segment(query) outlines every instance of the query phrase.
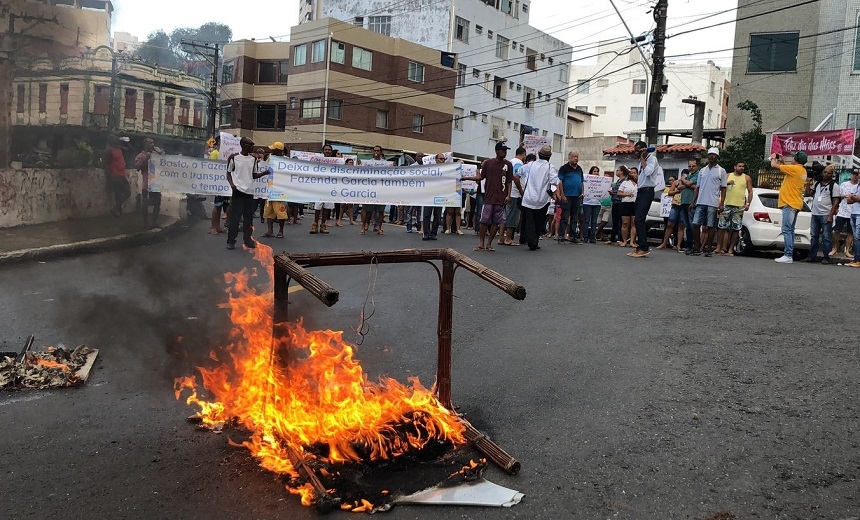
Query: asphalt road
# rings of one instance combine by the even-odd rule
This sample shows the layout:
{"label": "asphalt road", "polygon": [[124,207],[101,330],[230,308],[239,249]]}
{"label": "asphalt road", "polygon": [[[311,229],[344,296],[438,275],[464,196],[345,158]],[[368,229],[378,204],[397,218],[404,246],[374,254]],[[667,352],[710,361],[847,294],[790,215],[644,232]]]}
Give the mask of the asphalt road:
{"label": "asphalt road", "polygon": [[[518,302],[463,270],[456,275],[455,294],[453,397],[461,412],[522,462],[522,473],[512,477],[490,467],[488,479],[526,493],[522,503],[510,509],[395,507],[389,518],[704,519],[729,511],[735,518],[844,519],[860,517],[860,426],[857,292],[859,272],[846,267],[799,264],[777,265],[768,258],[703,258],[656,250],[648,259],[629,259],[620,247],[546,244],[539,252],[497,246],[497,252],[472,252],[475,236],[443,236],[431,244],[390,225],[385,236],[357,236],[357,227],[336,228],[330,236],[308,235],[306,226],[290,226],[286,238],[269,242],[292,251],[376,250],[452,246],[527,287],[527,300]],[[72,390],[0,394],[0,518],[302,519],[319,516],[284,491],[278,477],[257,467],[246,451],[228,446],[228,436],[197,432],[183,420],[192,410],[172,397],[172,378],[187,374],[227,337],[223,273],[254,264],[248,253],[224,249],[224,238],[208,236],[202,223],[166,244],[0,269],[0,350],[17,350],[28,334],[36,334],[38,344],[88,344],[102,350],[88,386]],[[369,373],[432,380],[435,368],[436,274],[428,265],[383,265],[377,272],[370,332],[357,353]],[[303,314],[309,326],[344,330],[353,342],[370,275],[368,267],[319,268],[314,271],[341,292],[341,301],[330,310],[303,291],[291,295],[293,315]]]}

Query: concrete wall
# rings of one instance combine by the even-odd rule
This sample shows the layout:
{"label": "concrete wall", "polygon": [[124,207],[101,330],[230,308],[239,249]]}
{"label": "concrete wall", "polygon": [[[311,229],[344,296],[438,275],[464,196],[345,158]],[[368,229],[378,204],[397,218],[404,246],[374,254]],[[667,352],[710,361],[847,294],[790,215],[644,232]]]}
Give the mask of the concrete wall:
{"label": "concrete wall", "polygon": [[[113,206],[112,196],[107,190],[104,171],[97,169],[10,169],[0,169],[0,228],[38,224],[76,218],[83,218],[107,215]],[[162,203],[162,214],[177,218],[185,213],[178,195],[165,194]],[[130,171],[131,196],[124,206],[124,212],[135,211],[136,196],[139,192],[139,174],[135,171]]]}

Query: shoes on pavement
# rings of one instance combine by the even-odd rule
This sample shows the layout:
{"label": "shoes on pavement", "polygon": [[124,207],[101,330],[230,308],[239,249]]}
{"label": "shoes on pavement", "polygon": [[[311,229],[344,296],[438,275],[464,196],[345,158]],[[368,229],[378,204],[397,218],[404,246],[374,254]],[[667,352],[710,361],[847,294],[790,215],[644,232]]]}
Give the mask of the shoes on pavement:
{"label": "shoes on pavement", "polygon": [[329,232],[326,224],[322,224],[319,230],[319,233],[324,234],[329,234]]}
{"label": "shoes on pavement", "polygon": [[251,242],[244,242],[244,245],[246,248],[253,249],[257,247],[255,242],[253,241],[249,241]]}
{"label": "shoes on pavement", "polygon": [[807,263],[812,263],[816,262],[816,258],[810,257],[808,257],[803,260],[803,261]]}
{"label": "shoes on pavement", "polygon": [[314,222],[311,227],[310,231],[308,232],[311,234],[317,234],[318,232],[318,223],[316,222]]}
{"label": "shoes on pavement", "polygon": [[226,248],[229,250],[235,250],[235,242],[227,242]]}
{"label": "shoes on pavement", "polygon": [[786,256],[782,256],[774,260],[776,261],[774,262],[788,264],[794,263],[792,257]]}
{"label": "shoes on pavement", "polygon": [[428,241],[432,239],[428,236],[423,236],[422,239],[422,241]]}
{"label": "shoes on pavement", "polygon": [[829,258],[825,257],[821,259],[821,264],[826,265],[830,264]]}
{"label": "shoes on pavement", "polygon": [[456,232],[456,234],[460,235],[464,235],[464,232],[460,229],[459,228]]}

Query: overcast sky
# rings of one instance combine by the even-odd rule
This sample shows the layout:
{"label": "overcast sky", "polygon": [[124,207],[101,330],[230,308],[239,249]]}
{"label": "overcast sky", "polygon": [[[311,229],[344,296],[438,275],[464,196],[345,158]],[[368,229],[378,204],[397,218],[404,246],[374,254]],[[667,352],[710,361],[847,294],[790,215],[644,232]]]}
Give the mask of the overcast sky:
{"label": "overcast sky", "polygon": [[[113,30],[128,32],[144,40],[149,33],[161,29],[169,32],[177,27],[195,27],[209,21],[225,23],[232,28],[235,39],[248,38],[265,39],[270,36],[287,40],[290,28],[297,23],[299,0],[245,0],[223,4],[201,0],[114,0],[115,10]],[[733,47],[734,23],[716,24],[734,19],[737,0],[725,0],[710,2],[702,0],[669,0],[667,54],[668,60],[681,63],[703,63],[710,59],[721,65],[731,65],[731,51],[710,52]],[[625,37],[629,35],[608,0],[575,0],[532,0],[530,24],[576,47],[592,44],[599,40]],[[652,16],[646,13],[655,0],[614,0],[634,35],[654,28]],[[692,29],[701,29],[689,34],[672,38],[672,34]],[[586,58],[594,54],[594,50],[589,49],[576,56]],[[684,54],[703,51],[697,56],[672,57],[673,54]]]}

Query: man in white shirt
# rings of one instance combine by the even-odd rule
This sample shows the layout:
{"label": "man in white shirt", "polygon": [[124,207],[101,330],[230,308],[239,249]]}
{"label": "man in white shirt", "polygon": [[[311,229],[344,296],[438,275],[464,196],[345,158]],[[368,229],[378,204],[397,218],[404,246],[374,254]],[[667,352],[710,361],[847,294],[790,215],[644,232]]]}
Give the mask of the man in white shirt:
{"label": "man in white shirt", "polygon": [[548,146],[543,146],[538,153],[538,160],[527,164],[515,171],[513,180],[515,185],[522,195],[522,232],[530,251],[541,249],[538,244],[540,236],[543,234],[549,202],[551,197],[558,200],[559,194],[563,193],[563,188],[556,169],[549,161],[553,150]]}
{"label": "man in white shirt", "polygon": [[226,178],[232,189],[231,212],[228,222],[227,249],[235,250],[240,218],[243,223],[243,242],[246,248],[252,249],[256,247],[253,237],[253,225],[254,213],[257,206],[254,196],[253,180],[267,175],[268,171],[258,171],[257,160],[251,153],[254,147],[254,143],[250,138],[244,137],[240,141],[241,152],[228,158]]}
{"label": "man in white shirt", "polygon": [[851,224],[851,208],[847,201],[847,195],[851,193],[857,188],[860,183],[860,172],[854,168],[849,179],[841,183],[839,189],[841,199],[833,228],[833,248],[829,256],[837,255],[839,251],[841,235],[847,225],[847,234],[845,243],[846,251],[846,255],[851,253],[853,245],[853,228]]}
{"label": "man in white shirt", "polygon": [[641,164],[637,185],[637,194],[635,202],[635,225],[637,236],[637,248],[627,255],[636,258],[647,257],[650,253],[647,238],[647,215],[654,197],[656,187],[664,188],[665,183],[662,170],[656,157],[656,151],[649,153],[647,144],[643,141],[639,141],[634,146],[634,151]]}
{"label": "man in white shirt", "polygon": [[[845,197],[851,209],[851,223],[853,227],[854,248],[853,261],[845,265],[852,267],[860,267],[860,185],[855,184],[852,190],[847,193],[843,193],[842,196]],[[857,170],[852,171],[852,179],[856,178]]]}
{"label": "man in white shirt", "polygon": [[833,179],[835,165],[831,163],[826,166],[821,175],[821,179],[815,182],[808,190],[807,195],[812,196],[810,236],[811,242],[809,255],[804,261],[809,262],[816,262],[819,245],[821,245],[823,256],[821,264],[830,264],[829,255],[831,249],[832,225],[835,216],[839,209],[840,196],[839,185]]}
{"label": "man in white shirt", "polygon": [[718,164],[719,156],[719,149],[713,147],[708,150],[708,163],[700,170],[690,209],[693,214],[693,226],[703,226],[701,244],[697,244],[692,254],[697,255],[703,251],[706,257],[712,255],[712,243],[714,239],[718,215],[723,209],[727,186],[727,172]]}

